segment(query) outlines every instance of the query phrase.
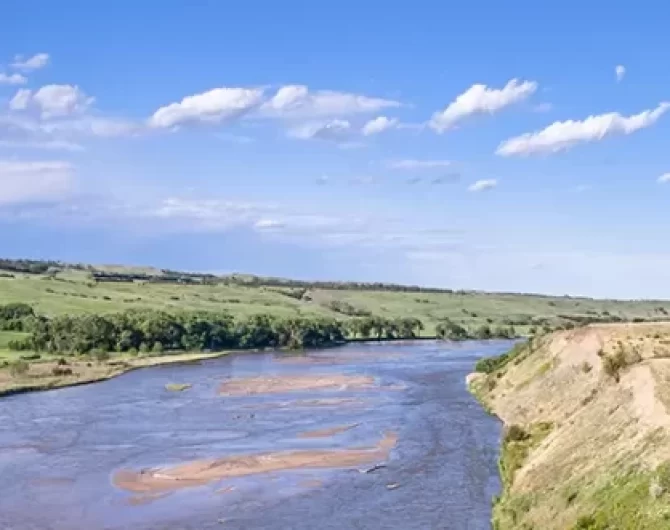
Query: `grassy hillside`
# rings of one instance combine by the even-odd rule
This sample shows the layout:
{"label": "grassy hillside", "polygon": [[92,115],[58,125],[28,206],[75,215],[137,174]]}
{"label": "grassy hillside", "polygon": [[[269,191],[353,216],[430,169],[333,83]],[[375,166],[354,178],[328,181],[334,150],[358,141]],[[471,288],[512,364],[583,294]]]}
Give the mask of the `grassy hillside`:
{"label": "grassy hillside", "polygon": [[670,323],[598,325],[536,337],[526,345],[520,345],[504,357],[479,363],[478,368],[486,372],[469,376],[470,387],[489,409],[503,420],[506,426],[500,462],[503,491],[494,508],[494,528],[498,530],[541,529],[549,530],[670,529],[670,386]]}
{"label": "grassy hillside", "polygon": [[[208,278],[208,283],[187,283],[148,281],[95,281],[89,269],[63,267],[45,274],[28,274],[14,271],[0,278],[0,303],[24,302],[32,305],[37,312],[49,315],[116,312],[128,309],[142,309],[228,311],[239,316],[266,313],[282,316],[327,316],[344,318],[352,312],[366,312],[389,318],[411,316],[421,319],[426,326],[425,334],[432,336],[436,322],[448,318],[469,328],[488,323],[520,326],[522,331],[533,325],[541,326],[546,318],[553,327],[567,321],[564,317],[639,319],[665,319],[670,311],[670,301],[619,301],[530,295],[465,292],[400,291],[400,286],[368,288],[359,284],[332,284],[339,288],[325,288],[317,284],[298,283],[299,288],[287,280],[285,285],[262,285],[262,278],[238,277]],[[132,270],[115,267],[112,271]],[[151,278],[161,277],[158,271]]]}

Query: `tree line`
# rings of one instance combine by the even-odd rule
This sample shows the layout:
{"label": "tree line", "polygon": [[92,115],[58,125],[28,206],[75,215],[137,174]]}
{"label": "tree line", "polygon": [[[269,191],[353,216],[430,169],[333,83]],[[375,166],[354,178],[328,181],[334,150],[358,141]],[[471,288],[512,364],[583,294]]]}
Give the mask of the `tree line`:
{"label": "tree line", "polygon": [[445,318],[436,325],[436,338],[443,340],[451,340],[455,341],[470,340],[507,339],[516,338],[518,335],[513,325],[492,327],[488,324],[483,324],[472,329],[468,329],[457,323],[447,318]]}
{"label": "tree line", "polygon": [[101,315],[61,315],[50,318],[43,316],[35,316],[21,328],[29,333],[28,338],[8,344],[11,349],[55,353],[84,354],[102,352],[159,353],[172,350],[220,351],[224,349],[287,348],[295,349],[327,346],[344,342],[346,338],[345,323],[330,318],[281,318],[269,315],[256,315],[237,319],[226,313],[210,313],[192,312],[170,313],[153,310],[129,310],[124,312]]}
{"label": "tree line", "polygon": [[24,304],[9,304],[0,307],[0,329],[27,332],[27,338],[10,342],[9,347],[14,350],[56,353],[82,354],[106,352],[160,352],[179,350],[219,351],[225,349],[287,348],[291,349],[314,348],[342,343],[350,339],[414,339],[423,329],[423,323],[414,317],[391,319],[376,317],[353,318],[346,320],[323,317],[280,317],[264,314],[236,318],[229,313],[197,312],[172,313],[155,310],[131,310],[108,314],[62,315],[51,317],[36,314],[31,306]]}

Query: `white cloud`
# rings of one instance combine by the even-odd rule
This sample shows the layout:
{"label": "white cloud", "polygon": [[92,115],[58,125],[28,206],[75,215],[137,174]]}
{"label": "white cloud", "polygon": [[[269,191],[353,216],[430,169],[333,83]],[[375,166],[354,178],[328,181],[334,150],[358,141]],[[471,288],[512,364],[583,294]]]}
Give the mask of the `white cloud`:
{"label": "white cloud", "polygon": [[553,153],[568,149],[576,144],[601,140],[607,136],[615,134],[629,134],[652,125],[670,108],[670,103],[663,102],[653,110],[646,110],[641,113],[625,117],[616,112],[590,116],[582,121],[567,120],[562,122],[557,121],[540,131],[525,134],[511,138],[501,143],[495,153],[502,156],[525,155],[537,153]]}
{"label": "white cloud", "polygon": [[617,65],[615,68],[615,73],[617,81],[618,82],[622,81],[625,76],[626,72],[626,68],[622,65]]}
{"label": "white cloud", "polygon": [[278,220],[274,219],[263,218],[255,222],[254,227],[260,230],[274,230],[279,229],[284,227],[285,225],[284,223]]}
{"label": "white cloud", "polygon": [[25,110],[33,106],[40,110],[42,117],[46,119],[58,117],[62,117],[83,112],[93,103],[94,98],[87,96],[79,87],[70,85],[46,85],[34,92],[27,89],[20,89],[9,103],[12,110]]}
{"label": "white cloud", "polygon": [[70,85],[46,85],[37,90],[31,98],[41,108],[42,116],[46,118],[64,116],[84,111],[93,103],[94,98],[87,96],[79,87]]}
{"label": "white cloud", "polygon": [[311,92],[307,86],[301,85],[288,85],[280,88],[274,96],[261,107],[261,115],[268,117],[275,117],[307,119],[348,116],[348,115],[378,112],[382,109],[400,107],[400,102],[379,98],[375,98],[352,93],[323,90]]}
{"label": "white cloud", "polygon": [[48,64],[50,58],[47,53],[39,53],[35,55],[26,59],[19,55],[16,56],[14,61],[11,66],[14,68],[19,69],[25,71],[31,71],[43,68]]}
{"label": "white cloud", "polygon": [[443,132],[453,127],[456,123],[473,114],[486,113],[492,114],[506,107],[524,100],[531,96],[537,90],[538,84],[533,81],[520,81],[516,79],[512,79],[501,89],[490,88],[483,84],[475,84],[456,98],[445,110],[435,113],[430,121],[429,126],[439,133]]}
{"label": "white cloud", "polygon": [[380,116],[376,118],[371,120],[364,124],[361,131],[364,136],[369,136],[381,133],[388,130],[395,128],[398,124],[398,120],[389,118],[384,116]]}
{"label": "white cloud", "polygon": [[12,110],[23,110],[27,109],[31,99],[32,95],[32,91],[28,89],[19,89],[10,101],[9,104],[9,108]]}
{"label": "white cloud", "polygon": [[6,74],[0,72],[0,85],[16,85],[24,84],[28,81],[24,76],[16,73],[12,74]]}
{"label": "white cloud", "polygon": [[62,161],[32,161],[0,160],[0,205],[8,205],[29,202],[38,202],[54,200],[64,196],[71,190],[74,176],[74,168],[70,163]]}
{"label": "white cloud", "polygon": [[205,92],[185,97],[180,102],[176,102],[160,108],[152,115],[148,122],[151,127],[158,128],[169,128],[187,123],[219,123],[237,118],[255,109],[262,103],[263,95],[263,90],[256,88],[236,88],[220,87]]}
{"label": "white cloud", "polygon": [[498,183],[496,179],[481,179],[483,180],[478,180],[470,186],[469,185],[468,191],[475,192],[480,192],[484,191],[489,190],[496,187]]}
{"label": "white cloud", "polygon": [[670,183],[670,173],[666,173],[658,177],[657,182],[663,184]]}
{"label": "white cloud", "polygon": [[441,168],[445,168],[451,166],[451,161],[445,160],[427,160],[405,159],[403,160],[391,161],[386,164],[390,169],[409,170],[432,169]]}
{"label": "white cloud", "polygon": [[350,122],[346,120],[335,119],[323,122],[311,122],[289,130],[289,135],[295,138],[302,139],[318,139],[338,142],[347,140],[350,136],[351,130],[351,126]]}
{"label": "white cloud", "polygon": [[48,150],[59,150],[75,152],[85,150],[80,144],[64,140],[45,140],[41,141],[35,140],[4,140],[0,139],[0,147],[33,149]]}

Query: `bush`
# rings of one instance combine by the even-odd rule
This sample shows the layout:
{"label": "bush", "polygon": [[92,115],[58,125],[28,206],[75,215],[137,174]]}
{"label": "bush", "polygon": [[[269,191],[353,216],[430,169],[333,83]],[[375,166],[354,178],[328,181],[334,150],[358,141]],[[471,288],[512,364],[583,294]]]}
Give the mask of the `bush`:
{"label": "bush", "polygon": [[523,441],[528,439],[530,435],[519,425],[514,424],[509,426],[505,434],[505,442],[516,442]]}
{"label": "bush", "polygon": [[20,359],[27,361],[38,360],[41,358],[41,355],[36,353],[34,354],[24,355],[20,356]]}
{"label": "bush", "polygon": [[28,363],[24,360],[17,360],[9,363],[9,371],[11,375],[15,377],[24,375],[28,372],[30,367]]}
{"label": "bush", "polygon": [[607,527],[600,523],[596,521],[594,517],[590,515],[586,515],[584,516],[580,516],[571,530],[606,530]]}
{"label": "bush", "polygon": [[153,345],[152,350],[153,353],[159,353],[159,354],[164,352],[164,349],[162,344],[160,341],[156,341]]}
{"label": "bush", "polygon": [[101,363],[109,360],[110,359],[110,355],[107,351],[96,349],[91,352],[93,356],[96,361]]}
{"label": "bush", "polygon": [[57,376],[68,376],[73,375],[73,370],[69,367],[56,366],[52,368],[52,375]]}

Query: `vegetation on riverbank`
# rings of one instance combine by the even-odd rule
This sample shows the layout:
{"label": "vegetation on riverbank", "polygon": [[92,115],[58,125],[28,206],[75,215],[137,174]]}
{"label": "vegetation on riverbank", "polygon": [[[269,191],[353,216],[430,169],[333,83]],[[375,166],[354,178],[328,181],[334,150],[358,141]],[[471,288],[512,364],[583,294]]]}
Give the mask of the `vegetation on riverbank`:
{"label": "vegetation on riverbank", "polygon": [[20,260],[0,260],[0,303],[25,302],[31,305],[36,313],[48,316],[117,313],[132,309],[172,312],[227,312],[239,318],[265,313],[280,318],[298,317],[311,318],[327,317],[340,320],[352,317],[374,316],[392,320],[409,317],[422,321],[424,336],[437,336],[436,327],[448,321],[472,333],[487,326],[491,329],[514,327],[517,334],[522,335],[596,322],[668,319],[670,301],[630,301],[596,300],[588,298],[481,292],[374,283],[336,282],[310,282],[236,274],[224,276],[168,271],[147,267],[101,266]]}
{"label": "vegetation on riverbank", "polygon": [[[0,338],[0,377],[23,381],[23,386],[45,383],[33,380],[48,366],[51,372],[47,385],[105,377],[106,371],[99,367],[127,358],[156,358],[180,352],[217,352],[232,349],[299,348],[322,347],[350,340],[388,340],[434,337],[446,340],[509,338],[580,326],[590,322],[664,319],[670,313],[670,302],[632,302],[503,293],[489,293],[376,283],[310,282],[234,274],[227,276],[179,272],[146,267],[96,266],[46,261],[0,259]],[[52,364],[61,358],[84,365],[73,368]]]}
{"label": "vegetation on riverbank", "polygon": [[494,503],[493,523],[496,530],[544,528],[550,530],[664,529],[670,527],[670,416],[670,325],[666,324],[591,325],[581,329],[554,333],[533,339],[502,356],[480,361],[477,373],[468,377],[470,390],[506,424],[500,458],[500,467],[503,491]]}

